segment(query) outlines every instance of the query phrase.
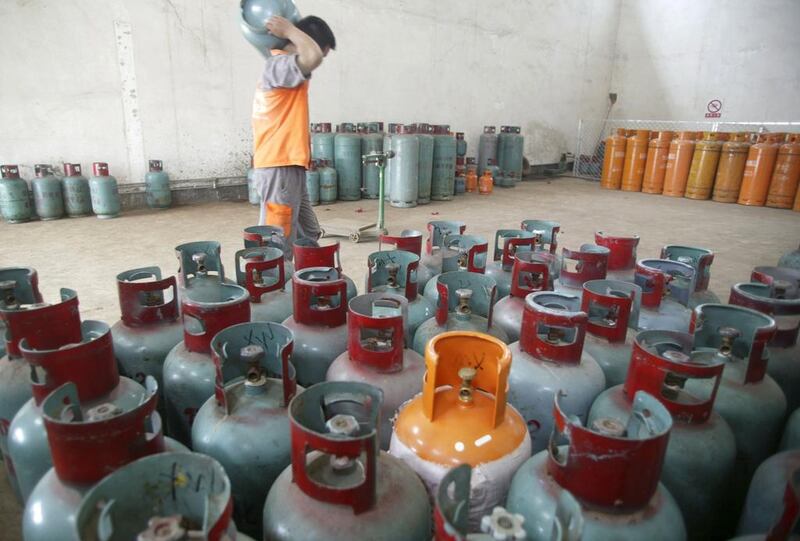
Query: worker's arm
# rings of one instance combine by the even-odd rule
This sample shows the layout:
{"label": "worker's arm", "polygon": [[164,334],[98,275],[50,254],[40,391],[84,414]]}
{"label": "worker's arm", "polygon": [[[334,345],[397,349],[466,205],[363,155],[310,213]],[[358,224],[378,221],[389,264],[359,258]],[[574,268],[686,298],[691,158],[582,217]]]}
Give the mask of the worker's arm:
{"label": "worker's arm", "polygon": [[291,21],[279,16],[273,16],[267,23],[267,30],[272,34],[281,39],[288,39],[295,46],[297,53],[297,65],[305,76],[309,76],[313,70],[317,68],[322,62],[324,56],[323,52],[317,43],[305,33],[297,28]]}

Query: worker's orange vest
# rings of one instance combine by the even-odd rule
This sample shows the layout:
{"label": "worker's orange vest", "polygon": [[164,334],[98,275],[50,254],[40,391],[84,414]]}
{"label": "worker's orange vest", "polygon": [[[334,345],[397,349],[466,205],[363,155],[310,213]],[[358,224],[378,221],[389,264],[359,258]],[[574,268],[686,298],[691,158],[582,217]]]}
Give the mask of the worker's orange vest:
{"label": "worker's orange vest", "polygon": [[[299,166],[307,168],[310,160],[309,114],[308,103],[308,79],[296,88],[275,88],[268,90],[256,89],[253,103],[252,122],[254,145],[253,159],[255,168],[290,166]],[[281,50],[271,50],[273,55],[286,53]]]}

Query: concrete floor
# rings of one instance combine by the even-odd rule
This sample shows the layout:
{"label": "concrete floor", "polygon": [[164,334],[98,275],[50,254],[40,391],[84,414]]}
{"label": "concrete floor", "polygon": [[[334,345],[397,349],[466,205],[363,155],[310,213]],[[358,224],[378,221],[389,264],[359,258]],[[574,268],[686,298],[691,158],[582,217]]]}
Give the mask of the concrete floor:
{"label": "concrete floor", "polygon": [[[411,209],[387,209],[387,225],[392,234],[406,228],[424,230],[427,220],[456,219],[467,222],[467,232],[484,236],[491,242],[496,229],[519,227],[520,220],[532,218],[556,220],[562,224],[559,245],[572,248],[593,241],[593,231],[641,235],[638,257],[657,257],[664,244],[685,244],[706,247],[716,252],[710,288],[726,301],[731,283],[747,280],[753,265],[775,265],[781,253],[796,248],[800,239],[800,214],[785,210],[755,208],[634,193],[601,191],[598,184],[568,177],[549,182],[526,182],[511,190],[496,188],[490,198],[468,194],[451,202],[435,203]],[[242,247],[241,230],[257,221],[258,211],[248,203],[220,203],[180,207],[160,212],[142,210],[126,213],[118,219],[105,221],[84,218],[14,225],[0,224],[0,266],[31,266],[37,269],[45,300],[56,299],[59,287],[70,287],[78,291],[82,317],[112,323],[119,317],[115,275],[130,268],[157,265],[167,274],[177,269],[173,246],[193,240],[216,240],[222,243],[223,261],[230,277],[234,277],[233,254]],[[355,245],[342,238],[342,267],[361,290],[366,272],[366,256],[378,248],[374,241]],[[377,202],[366,200],[316,208],[321,222],[335,217],[367,222],[376,216]],[[5,483],[0,481],[0,540],[19,539],[20,511]]]}

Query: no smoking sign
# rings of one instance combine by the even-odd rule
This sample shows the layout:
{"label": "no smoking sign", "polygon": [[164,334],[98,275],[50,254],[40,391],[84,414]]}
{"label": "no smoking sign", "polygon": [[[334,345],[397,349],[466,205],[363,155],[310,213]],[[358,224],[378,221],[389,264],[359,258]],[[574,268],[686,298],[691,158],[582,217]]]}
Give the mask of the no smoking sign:
{"label": "no smoking sign", "polygon": [[705,114],[705,118],[717,118],[721,117],[722,101],[718,99],[713,99],[708,102],[707,107],[707,111]]}

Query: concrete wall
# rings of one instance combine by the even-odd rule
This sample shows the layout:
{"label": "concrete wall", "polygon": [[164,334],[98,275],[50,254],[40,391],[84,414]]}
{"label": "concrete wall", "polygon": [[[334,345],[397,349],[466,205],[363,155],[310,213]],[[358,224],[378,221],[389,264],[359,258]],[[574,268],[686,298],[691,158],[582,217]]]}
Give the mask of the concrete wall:
{"label": "concrete wall", "polygon": [[[0,87],[0,163],[45,163],[109,161],[112,172],[121,182],[141,182],[148,158],[162,159],[173,179],[190,179],[241,175],[246,170],[250,149],[249,114],[253,88],[261,67],[260,55],[240,36],[236,20],[236,0],[4,0],[0,5],[3,34],[0,63],[5,82]],[[572,148],[578,117],[598,117],[605,113],[619,13],[619,0],[564,1],[476,0],[297,0],[303,14],[317,14],[330,22],[340,44],[313,78],[311,95],[312,121],[377,121],[448,123],[467,134],[473,150],[483,124],[520,124],[526,136],[526,154],[536,163],[557,161],[560,153]]]}
{"label": "concrete wall", "polygon": [[623,0],[619,26],[611,89],[619,94],[613,113],[616,118],[636,119],[703,120],[710,100],[722,100],[721,121],[800,121],[800,101],[796,98],[800,83],[800,63],[797,56],[800,51],[800,2],[792,0]]}

